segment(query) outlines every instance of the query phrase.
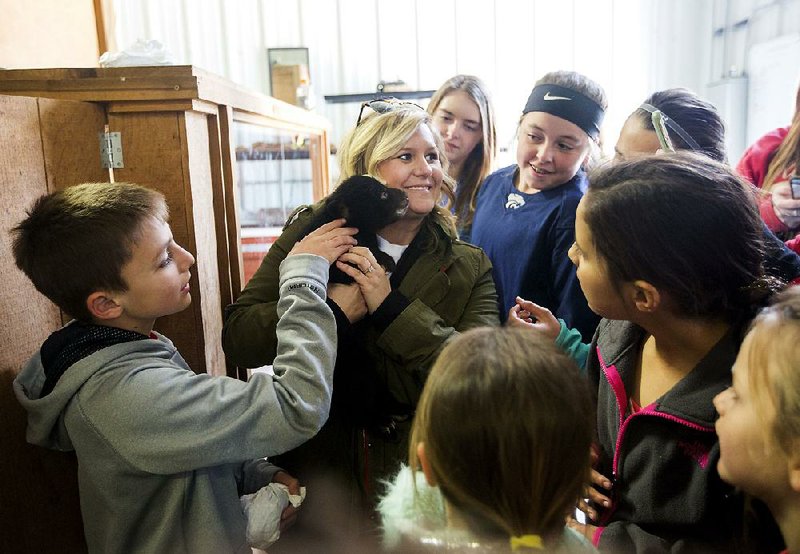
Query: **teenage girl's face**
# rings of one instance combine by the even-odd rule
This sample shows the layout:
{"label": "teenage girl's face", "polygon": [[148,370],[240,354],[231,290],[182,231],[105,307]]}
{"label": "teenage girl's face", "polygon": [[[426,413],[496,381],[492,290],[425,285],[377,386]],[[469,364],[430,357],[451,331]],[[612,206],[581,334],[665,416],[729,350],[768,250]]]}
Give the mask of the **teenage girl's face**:
{"label": "teenage girl's face", "polygon": [[377,169],[379,175],[388,187],[400,189],[408,193],[409,205],[404,219],[421,219],[433,210],[440,198],[442,183],[444,175],[438,150],[432,132],[428,126],[423,124],[414,133],[400,150],[392,156],[378,164]]}
{"label": "teenage girl's face", "polygon": [[460,168],[471,153],[482,141],[483,136],[481,115],[478,106],[464,90],[454,90],[445,96],[440,102],[433,115],[433,121],[436,128],[444,140],[446,154],[452,169]]}
{"label": "teenage girl's face", "polygon": [[529,112],[523,116],[518,133],[517,162],[520,171],[519,184],[521,190],[532,188],[538,190],[550,189],[565,183],[574,177],[589,155],[590,139],[586,133],[576,125],[562,118],[543,112]]}
{"label": "teenage girl's face", "polygon": [[622,299],[609,276],[605,261],[598,254],[594,245],[591,231],[586,222],[584,216],[586,205],[586,195],[579,202],[576,214],[575,235],[575,241],[567,254],[576,267],[576,272],[581,288],[591,310],[597,314],[607,318],[616,319],[625,319]]}
{"label": "teenage girl's face", "polygon": [[775,413],[764,414],[763,402],[756,402],[749,384],[749,360],[752,341],[752,333],[744,339],[733,369],[733,385],[716,396],[713,402],[720,416],[716,423],[720,446],[720,457],[717,467],[722,479],[768,502],[777,492],[789,489],[789,460],[775,442],[770,439],[769,425]]}
{"label": "teenage girl's face", "polygon": [[624,161],[655,154],[661,147],[655,131],[645,128],[642,123],[639,117],[632,115],[626,121],[621,131],[617,142],[615,146],[614,162]]}

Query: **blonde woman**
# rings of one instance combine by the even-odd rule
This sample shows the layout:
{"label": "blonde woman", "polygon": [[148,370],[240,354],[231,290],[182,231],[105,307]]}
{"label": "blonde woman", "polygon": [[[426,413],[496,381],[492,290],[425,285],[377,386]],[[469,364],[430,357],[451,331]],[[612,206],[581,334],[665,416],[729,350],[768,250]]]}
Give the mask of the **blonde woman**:
{"label": "blonde woman", "polygon": [[[343,523],[335,531],[352,533],[354,524],[373,504],[379,482],[394,472],[406,453],[410,422],[432,363],[448,339],[469,328],[500,323],[490,262],[480,249],[456,240],[455,225],[445,199],[452,198],[452,181],[447,175],[442,143],[428,113],[416,105],[390,99],[365,103],[355,128],[344,139],[339,150],[340,180],[367,173],[390,187],[404,190],[410,202],[405,216],[377,232],[380,249],[394,258],[397,266],[391,274],[382,269],[368,249],[357,246],[339,258],[337,266],[356,280],[354,284],[328,286],[328,302],[337,318],[338,350],[331,415],[323,430],[310,441],[277,461],[309,487],[309,496],[303,506],[307,523],[319,523],[315,520],[342,515]],[[229,359],[242,367],[256,367],[272,363],[275,353],[279,266],[319,206],[301,208],[291,219],[238,300],[227,309],[222,342]],[[314,483],[324,479],[323,486],[333,486],[340,494],[313,496]]]}

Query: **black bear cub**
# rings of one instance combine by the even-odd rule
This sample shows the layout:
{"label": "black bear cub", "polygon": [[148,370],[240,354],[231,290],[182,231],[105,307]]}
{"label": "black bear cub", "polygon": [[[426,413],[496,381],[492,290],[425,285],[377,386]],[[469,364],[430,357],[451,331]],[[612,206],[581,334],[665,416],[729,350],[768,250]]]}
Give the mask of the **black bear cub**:
{"label": "black bear cub", "polygon": [[[364,175],[358,175],[346,179],[326,198],[322,208],[312,219],[305,229],[304,236],[326,223],[339,218],[346,218],[346,226],[358,228],[359,232],[355,236],[359,246],[368,247],[379,263],[388,271],[395,270],[395,262],[390,256],[379,249],[376,231],[396,221],[405,214],[408,206],[408,197],[404,191],[387,187],[374,178]],[[354,280],[332,264],[328,282],[349,284]]]}

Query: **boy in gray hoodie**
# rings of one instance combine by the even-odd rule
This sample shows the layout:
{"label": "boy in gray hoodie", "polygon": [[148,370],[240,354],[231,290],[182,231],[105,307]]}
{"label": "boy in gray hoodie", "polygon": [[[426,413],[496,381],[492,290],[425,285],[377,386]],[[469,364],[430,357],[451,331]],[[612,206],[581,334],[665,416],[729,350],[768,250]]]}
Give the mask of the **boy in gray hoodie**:
{"label": "boy in gray hoodie", "polygon": [[162,194],[133,184],[90,183],[42,196],[12,232],[14,260],[39,291],[76,319],[51,335],[14,380],[14,393],[28,413],[27,441],[50,448],[75,451],[78,459],[80,500],[89,552],[180,552],[195,553],[250,552],[245,536],[246,522],[238,496],[254,492],[274,475],[261,458],[290,450],[315,435],[328,417],[336,349],[335,317],[325,303],[328,265],[353,244],[355,229],[344,228],[342,219],[322,227],[297,244],[280,268],[279,353],[274,362],[274,376],[258,373],[247,382],[192,372],[169,339],[152,330],[156,318],[181,311],[191,303],[189,284],[193,256],[174,242],[167,220],[168,211]]}

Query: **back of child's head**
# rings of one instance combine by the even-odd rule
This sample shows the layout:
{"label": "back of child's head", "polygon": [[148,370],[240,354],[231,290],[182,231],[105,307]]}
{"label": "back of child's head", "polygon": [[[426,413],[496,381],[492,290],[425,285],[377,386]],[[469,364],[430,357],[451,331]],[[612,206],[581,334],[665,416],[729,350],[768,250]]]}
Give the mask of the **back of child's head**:
{"label": "back of child's head", "polygon": [[472,530],[485,535],[505,538],[533,534],[550,537],[562,532],[566,516],[579,500],[589,469],[589,453],[594,424],[588,389],[575,364],[549,341],[514,328],[481,328],[466,332],[448,343],[430,372],[418,406],[410,443],[410,464],[413,469],[420,469],[416,446],[422,441],[429,467],[444,497],[469,523]]}
{"label": "back of child's head", "polygon": [[12,229],[13,241],[13,253],[16,265],[24,272],[38,290],[63,310],[76,319],[90,322],[91,316],[86,305],[86,298],[93,292],[100,290],[124,291],[128,288],[121,275],[123,266],[130,260],[133,246],[139,238],[142,223],[149,218],[167,221],[168,209],[161,193],[137,185],[122,183],[89,183],[71,187],[40,197],[27,213],[27,217]]}
{"label": "back of child's head", "polygon": [[778,295],[774,304],[762,311],[754,321],[749,334],[748,370],[749,388],[766,421],[770,422],[775,441],[789,456],[800,450],[800,346],[800,287],[793,287]]}
{"label": "back of child's head", "polygon": [[680,152],[627,161],[603,167],[591,175],[589,191],[583,201],[583,218],[590,231],[594,248],[605,263],[612,281],[616,284],[644,280],[668,295],[677,314],[690,317],[735,320],[744,308],[749,307],[755,294],[752,289],[761,280],[763,228],[752,189],[726,166],[707,157],[686,152]]}
{"label": "back of child's head", "polygon": [[667,121],[667,131],[674,147],[678,150],[692,150],[706,155],[719,162],[726,162],[727,158],[725,140],[725,126],[715,106],[701,98],[689,89],[674,88],[652,93],[632,115],[639,118],[644,128],[655,131],[652,119],[652,108],[659,110],[670,120],[678,125],[676,126]]}

